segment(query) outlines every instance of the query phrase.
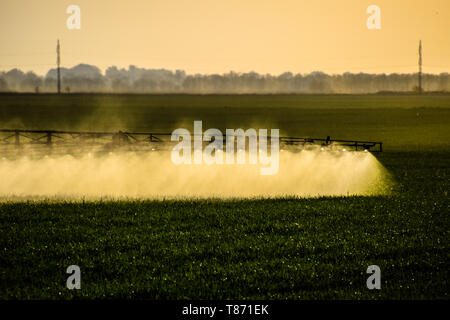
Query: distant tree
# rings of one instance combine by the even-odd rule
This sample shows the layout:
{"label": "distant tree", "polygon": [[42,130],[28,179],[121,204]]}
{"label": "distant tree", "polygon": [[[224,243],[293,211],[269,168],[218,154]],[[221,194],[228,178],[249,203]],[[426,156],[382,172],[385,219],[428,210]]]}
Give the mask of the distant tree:
{"label": "distant tree", "polygon": [[[115,92],[119,93],[128,92],[153,93],[253,93],[257,94],[274,93],[373,93],[383,91],[401,91],[406,92],[417,91],[417,73],[401,74],[394,73],[388,74],[347,73],[330,75],[322,72],[312,72],[308,74],[294,74],[286,72],[279,75],[261,74],[254,72],[243,73],[231,72],[223,74],[194,74],[188,75],[182,70],[151,69],[139,68],[132,65],[127,68],[108,67],[104,73],[94,65],[80,64],[71,68],[61,68],[61,76],[66,92]],[[0,72],[0,91],[35,92],[37,86],[39,91],[52,92],[56,90],[57,69],[52,69],[43,77],[30,72],[25,73],[17,68],[6,72]],[[424,91],[450,91],[450,74],[445,72],[440,74],[423,74]]]}
{"label": "distant tree", "polygon": [[0,77],[0,92],[5,92],[9,91],[8,85],[6,81],[3,77]]}

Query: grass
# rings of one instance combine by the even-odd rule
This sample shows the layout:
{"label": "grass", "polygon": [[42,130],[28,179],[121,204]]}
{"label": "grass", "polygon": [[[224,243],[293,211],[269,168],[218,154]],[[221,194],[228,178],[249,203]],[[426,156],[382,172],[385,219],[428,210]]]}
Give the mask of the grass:
{"label": "grass", "polygon": [[444,148],[450,151],[450,94],[408,95],[278,95],[264,96],[250,95],[240,96],[158,95],[91,95],[87,94],[73,95],[23,95],[0,95],[0,127],[11,129],[50,129],[61,130],[116,131],[120,130],[133,131],[170,132],[177,128],[182,127],[192,130],[194,120],[203,120],[203,128],[218,128],[223,131],[227,128],[280,128],[280,135],[320,138],[324,138],[328,135],[335,139],[382,141],[386,151],[438,151]]}
{"label": "grass", "polygon": [[[354,197],[227,201],[218,200],[176,201],[115,201],[79,203],[51,202],[6,203],[0,206],[0,224],[3,231],[0,236],[1,299],[116,298],[161,299],[318,299],[408,299],[448,298],[449,267],[448,262],[450,221],[448,213],[449,201],[446,193],[449,189],[450,163],[448,154],[384,154],[381,160],[398,181],[392,197]],[[82,291],[70,291],[65,288],[65,268],[73,263],[82,269]],[[382,271],[382,291],[369,291],[365,285],[367,267],[372,264],[379,265]]]}
{"label": "grass", "polygon": [[[397,181],[390,196],[362,197],[331,197],[310,199],[186,200],[182,201],[20,202],[0,204],[0,299],[132,298],[137,299],[430,299],[448,299],[450,227],[448,191],[450,187],[450,152],[448,148],[448,109],[424,109],[418,112],[428,114],[426,124],[403,118],[403,113],[411,110],[396,107],[389,111],[390,99],[374,111],[386,115],[381,119],[365,119],[363,115],[371,115],[367,105],[352,109],[341,109],[342,113],[329,108],[311,112],[311,123],[306,128],[326,128],[319,119],[336,111],[335,131],[358,138],[359,131],[376,140],[375,132],[386,130],[393,142],[405,139],[407,130],[413,136],[428,128],[430,138],[447,128],[447,132],[437,145],[428,144],[426,139],[420,140],[420,153],[415,146],[403,147],[398,143],[377,157]],[[42,123],[58,125],[57,119],[65,119],[65,112],[84,99],[104,98],[87,96],[70,97],[59,111],[56,103],[48,117],[46,107],[28,107],[31,111],[9,112],[8,108],[38,101],[27,97],[11,102],[0,96],[2,115],[12,120],[37,125],[39,110],[43,110]],[[381,267],[382,289],[373,291],[366,288],[366,269],[371,263]],[[82,290],[66,290],[66,267],[72,264],[80,265]],[[286,100],[312,99],[319,105],[340,97],[294,98],[288,96]],[[142,117],[150,119],[149,114],[162,114],[156,106],[147,108],[142,107]],[[261,110],[276,113],[280,122],[290,120],[280,110],[269,107]],[[291,107],[293,116],[299,117],[307,108]],[[139,107],[131,103],[135,123],[139,121]],[[187,106],[190,116],[195,116],[191,104],[189,96]],[[373,120],[373,132],[363,126]],[[393,104],[403,101],[404,97],[393,97]],[[203,107],[205,117],[214,115]],[[172,97],[149,97],[150,101]],[[105,124],[105,119],[91,120]],[[352,104],[352,97],[345,96]]]}

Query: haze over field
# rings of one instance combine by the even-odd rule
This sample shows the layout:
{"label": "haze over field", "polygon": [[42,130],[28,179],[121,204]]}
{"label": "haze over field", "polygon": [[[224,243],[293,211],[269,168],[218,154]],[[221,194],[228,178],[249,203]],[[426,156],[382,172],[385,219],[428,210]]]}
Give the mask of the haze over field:
{"label": "haze over field", "polygon": [[279,173],[267,177],[260,175],[260,165],[241,164],[227,165],[176,165],[171,161],[169,152],[151,152],[142,154],[128,153],[112,153],[99,157],[89,153],[75,157],[70,155],[50,156],[32,159],[26,156],[14,160],[0,159],[0,174],[2,181],[0,188],[0,197],[4,199],[43,197],[78,200],[83,199],[118,198],[128,197],[135,198],[223,198],[272,197],[295,196],[302,197],[364,195],[376,195],[388,193],[389,178],[386,171],[373,155],[369,153],[339,152],[323,152],[318,150],[295,153],[285,151],[280,152]]}

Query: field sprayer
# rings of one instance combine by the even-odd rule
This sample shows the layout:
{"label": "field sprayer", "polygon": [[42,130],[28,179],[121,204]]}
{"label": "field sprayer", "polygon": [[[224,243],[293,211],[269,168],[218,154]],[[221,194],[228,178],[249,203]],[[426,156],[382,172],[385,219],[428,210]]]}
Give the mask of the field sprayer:
{"label": "field sprayer", "polygon": [[[51,130],[0,129],[0,156],[4,157],[10,155],[16,155],[18,150],[40,153],[63,154],[67,153],[69,154],[78,153],[83,151],[102,152],[109,152],[118,150],[135,151],[145,151],[168,150],[177,142],[171,141],[171,133],[147,132],[126,132],[124,131],[108,132],[69,131]],[[329,136],[326,138],[309,138],[279,136],[280,149],[298,150],[318,148],[323,151],[359,151],[382,152],[382,142],[331,139]]]}

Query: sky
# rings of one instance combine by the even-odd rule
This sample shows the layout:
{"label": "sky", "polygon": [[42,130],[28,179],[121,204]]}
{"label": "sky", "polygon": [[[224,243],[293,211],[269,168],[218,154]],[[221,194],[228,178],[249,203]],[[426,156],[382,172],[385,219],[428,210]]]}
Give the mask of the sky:
{"label": "sky", "polygon": [[[423,42],[423,71],[427,73],[450,72],[450,0],[316,0],[126,0],[0,0],[0,72],[16,68],[43,75],[56,64],[56,38],[61,40],[61,66],[71,67],[80,63],[86,63],[98,66],[102,70],[113,65],[126,68],[130,65],[146,68],[182,69],[188,73],[221,74],[229,71],[280,74],[284,72],[301,73],[320,71],[332,74],[347,72],[390,73],[404,73],[417,72],[418,48],[419,39]],[[81,11],[81,29],[69,30],[65,24],[70,15],[65,11],[69,5],[78,5]],[[381,30],[368,30],[366,23],[370,15],[365,11],[369,5],[377,5],[381,11]]]}

